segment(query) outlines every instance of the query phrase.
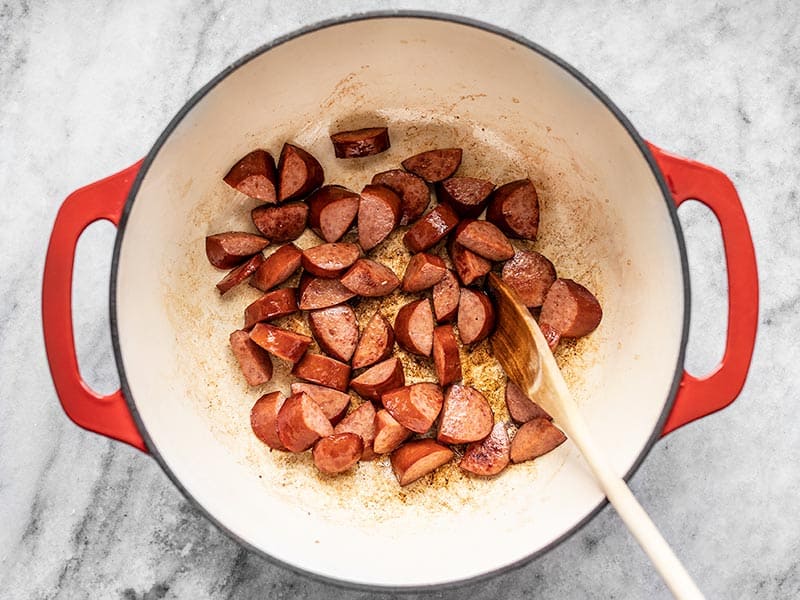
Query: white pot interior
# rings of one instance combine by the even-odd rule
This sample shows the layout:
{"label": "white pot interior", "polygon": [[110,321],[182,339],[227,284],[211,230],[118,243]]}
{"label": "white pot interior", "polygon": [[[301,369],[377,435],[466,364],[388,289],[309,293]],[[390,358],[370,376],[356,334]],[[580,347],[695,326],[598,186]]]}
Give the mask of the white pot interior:
{"label": "white pot interior", "polygon": [[[562,276],[574,278],[596,292],[604,309],[604,320],[595,334],[559,349],[558,357],[597,440],[621,474],[628,471],[647,445],[667,404],[680,350],[685,306],[679,246],[663,195],[638,146],[612,112],[568,71],[522,44],[472,26],[424,18],[393,17],[348,22],[308,33],[279,45],[244,64],[218,83],[185,115],[158,152],[139,189],[125,229],[118,262],[116,306],[122,363],[138,414],[158,454],[189,495],[229,531],[256,548],[280,560],[316,574],[362,584],[416,586],[461,580],[498,569],[540,550],[570,530],[603,500],[576,450],[569,442],[535,462],[514,466],[492,481],[466,477],[453,465],[404,489],[398,486],[386,459],[360,464],[354,472],[335,478],[319,476],[309,457],[272,452],[251,434],[248,411],[260,394],[272,389],[288,390],[287,367],[276,362],[276,380],[258,389],[247,388],[228,349],[228,334],[241,326],[243,308],[260,294],[245,284],[221,299],[214,286],[222,274],[206,263],[203,240],[207,234],[234,229],[254,230],[248,212],[256,203],[226,187],[221,178],[237,158],[258,146],[277,154],[286,139],[305,147],[323,163],[327,181],[360,190],[377,171],[398,167],[403,158],[431,147],[462,146],[466,155],[460,173],[491,179],[498,184],[529,175],[540,192],[542,222],[536,248],[551,258]],[[374,158],[350,161],[334,159],[328,133],[378,122],[389,125],[393,148]],[[472,371],[468,379],[487,393],[502,419],[502,374],[491,368]]]}

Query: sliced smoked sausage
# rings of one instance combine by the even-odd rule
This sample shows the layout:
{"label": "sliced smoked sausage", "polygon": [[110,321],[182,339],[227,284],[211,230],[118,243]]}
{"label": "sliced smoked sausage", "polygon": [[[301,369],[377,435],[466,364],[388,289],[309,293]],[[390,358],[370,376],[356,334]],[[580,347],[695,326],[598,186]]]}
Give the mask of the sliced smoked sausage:
{"label": "sliced smoked sausage", "polygon": [[253,234],[245,232],[227,232],[207,236],[205,242],[205,248],[208,260],[214,266],[221,269],[230,269],[244,262],[252,256],[262,251],[269,243],[269,239]]}
{"label": "sliced smoked sausage", "polygon": [[502,274],[503,281],[517,293],[522,303],[528,307],[538,307],[542,305],[546,294],[550,287],[556,279],[556,271],[552,262],[543,255],[536,251],[517,251],[514,256],[503,265]]}
{"label": "sliced smoked sausage", "polygon": [[383,454],[391,452],[411,436],[413,432],[397,422],[387,410],[381,409],[375,414],[375,436],[373,447],[376,454]]}
{"label": "sliced smoked sausage", "polygon": [[343,418],[346,413],[351,401],[350,395],[344,392],[331,388],[315,384],[300,382],[295,382],[291,384],[292,394],[297,394],[303,392],[309,395],[315,403],[319,405],[326,417],[335,425]]}
{"label": "sliced smoked sausage", "polygon": [[457,274],[463,285],[468,286],[476,282],[491,270],[491,262],[471,251],[455,241],[451,241],[448,247],[448,252]]}
{"label": "sliced smoked sausage", "polygon": [[448,324],[436,327],[433,332],[432,354],[434,363],[434,368],[440,386],[444,387],[452,383],[459,381],[462,377],[462,370],[458,345],[453,326]]}
{"label": "sliced smoked sausage", "polygon": [[291,374],[298,378],[342,391],[346,391],[349,384],[350,372],[350,366],[327,356],[306,352],[299,362],[295,364]]}
{"label": "sliced smoked sausage", "polygon": [[374,155],[385,151],[391,146],[387,127],[370,127],[354,130],[339,132],[329,135],[334,147],[335,157],[340,158],[356,158]]}
{"label": "sliced smoked sausage", "polygon": [[267,257],[264,261],[258,268],[251,279],[250,284],[260,290],[265,292],[289,279],[301,266],[301,261],[302,251],[293,244],[289,243],[280,247]]}
{"label": "sliced smoked sausage", "polygon": [[273,367],[270,355],[251,340],[247,331],[237,330],[230,334],[229,339],[232,351],[248,384],[252,386],[261,385],[271,380],[273,373]]}
{"label": "sliced smoked sausage", "polygon": [[278,201],[282,202],[292,199],[303,198],[322,185],[324,180],[324,171],[319,162],[309,153],[300,147],[287,143],[283,145],[278,164]]}
{"label": "sliced smoked sausage", "polygon": [[361,457],[364,447],[362,438],[355,433],[343,432],[320,438],[313,446],[312,455],[315,465],[321,472],[331,475],[339,474],[349,469],[356,464]]}
{"label": "sliced smoked sausage", "polygon": [[480,476],[494,476],[501,472],[510,463],[510,443],[506,428],[504,423],[496,423],[487,437],[481,441],[474,442],[468,445],[459,464],[461,469]]}
{"label": "sliced smoked sausage", "polygon": [[462,218],[477,218],[483,211],[488,202],[489,196],[494,188],[494,184],[489,181],[470,177],[452,177],[436,184],[436,193],[438,201],[448,205]]}
{"label": "sliced smoked sausage", "polygon": [[458,281],[452,271],[447,270],[441,281],[434,285],[432,292],[432,296],[435,319],[438,323],[448,322],[454,320],[457,313],[458,305],[460,297],[460,289]]}
{"label": "sliced smoked sausage", "polygon": [[364,446],[361,457],[362,460],[372,460],[376,455],[373,449],[373,444],[375,437],[375,420],[376,412],[371,402],[367,401],[361,404],[343,418],[341,422],[337,424],[334,430],[335,434],[349,432],[359,435],[362,438]]}
{"label": "sliced smoked sausage", "polygon": [[494,417],[490,406],[483,394],[473,387],[454,384],[447,389],[442,407],[437,440],[443,443],[456,444],[468,443],[481,440],[490,434],[494,423]]}
{"label": "sliced smoked sausage", "polygon": [[418,292],[432,287],[443,278],[447,269],[444,262],[440,257],[427,253],[422,252],[412,256],[407,265],[402,282],[402,290],[408,292]]}
{"label": "sliced smoked sausage", "polygon": [[570,279],[563,279],[559,278],[550,287],[546,294],[539,319],[539,323],[543,330],[547,328],[558,334],[559,337],[580,337],[592,332],[599,324],[602,318],[602,309],[596,297],[583,286]]}
{"label": "sliced smoked sausage", "polygon": [[263,264],[264,260],[263,254],[258,253],[242,264],[232,270],[221,280],[215,285],[222,295],[240,284],[254,273]]}
{"label": "sliced smoked sausage", "polygon": [[321,437],[333,434],[333,427],[320,408],[307,394],[300,392],[289,397],[278,412],[276,421],[279,439],[287,449],[293,452],[302,452],[309,448]]}
{"label": "sliced smoked sausage", "polygon": [[310,337],[265,323],[256,323],[250,333],[250,338],[262,348],[274,356],[293,363],[297,362],[307,350],[312,341]]}
{"label": "sliced smoked sausage", "polygon": [[512,381],[508,379],[505,392],[505,400],[511,418],[518,423],[523,423],[538,418],[546,418],[552,421],[552,417],[537,404],[528,398],[526,394]]}
{"label": "sliced smoked sausage", "polygon": [[354,352],[359,336],[359,329],[356,314],[349,305],[339,305],[308,312],[308,319],[310,328],[321,349],[327,354],[343,362],[349,362]]}
{"label": "sliced smoked sausage", "polygon": [[384,393],[396,388],[402,387],[405,383],[405,378],[402,364],[397,357],[392,357],[369,368],[353,379],[350,383],[351,388],[364,398],[372,400],[379,400]]}
{"label": "sliced smoked sausage", "polygon": [[395,319],[394,328],[396,339],[399,345],[409,352],[423,356],[430,356],[432,350],[434,322],[430,302],[426,297],[409,303],[400,308]]}
{"label": "sliced smoked sausage", "polygon": [[388,391],[380,397],[385,408],[400,424],[414,432],[422,434],[429,430],[442,409],[443,399],[442,389],[436,383],[422,382]]}
{"label": "sliced smoked sausage", "polygon": [[238,191],[252,198],[258,199],[269,204],[277,203],[277,188],[276,167],[274,159],[270,153],[262,149],[257,149],[247,154],[234,165],[223,178],[226,183]]}
{"label": "sliced smoked sausage", "polygon": [[403,168],[421,177],[426,181],[432,183],[440,181],[452,176],[460,165],[462,158],[462,148],[445,148],[432,150],[420,153],[406,159],[401,163]]}
{"label": "sliced smoked sausage", "polygon": [[491,261],[502,261],[514,257],[514,249],[505,235],[493,224],[487,221],[479,220],[463,220],[455,231],[455,241],[475,253]]}
{"label": "sliced smoked sausage", "polygon": [[298,305],[301,310],[312,310],[325,308],[343,303],[355,296],[355,293],[348,289],[337,279],[326,279],[313,277],[305,274],[300,279],[298,290],[299,297]]}
{"label": "sliced smoked sausage", "polygon": [[385,185],[397,193],[401,200],[401,216],[399,224],[404,225],[414,221],[424,213],[430,201],[430,191],[424,180],[414,174],[398,169],[394,169],[373,175],[371,183]]}
{"label": "sliced smoked sausage", "polygon": [[393,271],[380,263],[370,259],[360,258],[353,265],[340,279],[342,285],[354,294],[365,297],[380,297],[388,295],[400,286],[400,281]]}
{"label": "sliced smoked sausage", "polygon": [[358,211],[358,234],[359,242],[364,251],[369,251],[386,239],[399,223],[401,214],[401,201],[399,196],[388,186],[368,184],[362,191]]}
{"label": "sliced smoked sausage", "polygon": [[360,252],[358,245],[352,243],[334,242],[311,247],[303,251],[301,260],[303,268],[312,275],[324,278],[337,278],[358,259]]}
{"label": "sliced smoked sausage", "polygon": [[296,293],[294,288],[284,288],[265,293],[262,297],[256,300],[246,307],[244,314],[244,328],[249,329],[258,322],[270,320],[279,317],[288,315],[298,311],[298,306],[296,300]]}
{"label": "sliced smoked sausage", "polygon": [[510,453],[511,462],[518,463],[533,459],[549,452],[560,445],[566,440],[566,436],[546,418],[537,418],[523,424],[519,429],[511,442]]}
{"label": "sliced smoked sausage", "polygon": [[297,238],[302,234],[306,227],[308,207],[304,202],[291,202],[284,205],[277,206],[265,205],[254,208],[251,212],[251,217],[254,224],[272,243],[281,243],[291,241]]}
{"label": "sliced smoked sausage", "polygon": [[538,197],[534,184],[528,179],[508,183],[496,189],[490,197],[486,215],[486,219],[494,224],[510,237],[521,238],[535,240],[538,232],[539,220],[539,208]]}
{"label": "sliced smoked sausage", "polygon": [[459,218],[449,206],[440,204],[412,225],[404,235],[403,240],[408,249],[413,253],[421,252],[432,247],[442,239],[458,225]]}
{"label": "sliced smoked sausage", "polygon": [[430,439],[423,439],[404,444],[394,451],[390,457],[393,470],[401,486],[407,485],[432,472],[452,459],[454,454],[450,449]]}
{"label": "sliced smoked sausage", "polygon": [[361,334],[352,357],[352,367],[355,369],[372,365],[388,358],[391,354],[395,341],[395,336],[391,324],[380,312],[376,312],[369,321]]}
{"label": "sliced smoked sausage", "polygon": [[492,332],[495,322],[495,311],[491,301],[487,295],[482,292],[466,288],[462,288],[460,295],[457,323],[461,342],[466,345],[478,342],[486,338]]}
{"label": "sliced smoked sausage", "polygon": [[305,202],[309,205],[308,225],[316,234],[328,242],[336,242],[346,233],[355,219],[358,209],[360,198],[359,194],[339,185],[328,185],[320,188],[307,198]]}
{"label": "sliced smoked sausage", "polygon": [[277,416],[280,409],[284,403],[285,399],[280,392],[276,391],[264,395],[259,398],[251,409],[250,417],[251,427],[257,438],[273,449],[282,450],[286,450],[286,448],[278,436],[277,427]]}

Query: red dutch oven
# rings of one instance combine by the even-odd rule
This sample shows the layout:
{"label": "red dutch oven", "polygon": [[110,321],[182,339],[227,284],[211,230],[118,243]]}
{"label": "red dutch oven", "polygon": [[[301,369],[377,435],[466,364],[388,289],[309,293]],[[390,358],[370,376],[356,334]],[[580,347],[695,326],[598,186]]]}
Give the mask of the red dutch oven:
{"label": "red dutch oven", "polygon": [[[617,470],[629,477],[660,436],[730,404],[742,389],[750,363],[757,326],[757,276],[753,245],[742,205],[729,178],[713,168],[668,153],[643,140],[615,105],[577,70],[528,40],[480,23],[443,15],[390,13],[327,22],[278,39],[233,64],[200,90],[177,114],[142,162],[70,194],[57,214],[46,259],[42,301],[46,348],[54,384],[65,412],[77,425],[148,451],[182,492],[219,527],[249,548],[295,570],[352,586],[413,589],[468,581],[518,565],[548,550],[594,516],[605,500],[570,442],[536,461],[514,466],[492,480],[466,477],[452,466],[446,476],[399,488],[384,457],[336,478],[319,476],[308,457],[268,451],[250,432],[248,411],[259,394],[275,389],[288,391],[288,369],[278,364],[273,381],[257,389],[247,389],[227,348],[227,334],[241,326],[241,311],[259,292],[243,285],[221,299],[214,286],[220,275],[205,262],[203,239],[213,232],[252,229],[248,213],[255,203],[227,187],[221,178],[237,159],[257,146],[277,153],[286,139],[308,149],[322,162],[327,180],[360,190],[374,172],[397,167],[401,159],[427,148],[458,146],[464,149],[463,173],[502,182],[530,176],[540,193],[542,219],[537,248],[553,260],[562,276],[574,278],[596,292],[604,308],[603,324],[592,335],[560,352],[563,369],[592,431]],[[689,322],[689,278],[684,243],[675,208],[689,198],[707,205],[720,221],[727,264],[729,306],[725,354],[719,366],[704,379],[691,376],[682,369]],[[102,218],[118,226],[112,266],[110,295],[112,340],[122,388],[106,397],[91,391],[79,374],[73,342],[71,295],[74,250],[83,229]],[[378,122],[390,126],[392,149],[360,162],[334,159],[328,133]],[[479,388],[501,390],[502,373],[474,368],[471,382]],[[491,552],[445,552],[444,549],[491,548]]]}

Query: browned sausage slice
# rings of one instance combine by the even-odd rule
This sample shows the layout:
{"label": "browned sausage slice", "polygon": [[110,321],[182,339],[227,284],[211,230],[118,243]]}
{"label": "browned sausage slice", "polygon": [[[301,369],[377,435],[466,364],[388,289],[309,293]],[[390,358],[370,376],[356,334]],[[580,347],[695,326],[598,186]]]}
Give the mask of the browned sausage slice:
{"label": "browned sausage slice", "polygon": [[405,427],[395,420],[387,410],[382,409],[376,412],[375,421],[375,439],[373,445],[374,452],[378,454],[383,454],[391,452],[411,436],[413,432]]}
{"label": "browned sausage slice", "polygon": [[338,185],[324,186],[313,193],[306,201],[309,207],[308,223],[310,228],[327,242],[336,242],[346,233],[355,219],[358,209],[360,197],[357,193]]}
{"label": "browned sausage slice", "polygon": [[459,218],[449,206],[440,204],[412,225],[404,236],[403,240],[405,244],[412,253],[424,251],[432,247],[442,239],[453,229],[458,225]]}
{"label": "browned sausage slice", "polygon": [[400,225],[405,225],[419,218],[427,208],[430,201],[430,191],[424,180],[415,175],[399,169],[394,169],[373,175],[371,183],[385,185],[397,193],[401,199],[401,212]]}
{"label": "browned sausage slice", "polygon": [[396,388],[402,387],[405,383],[405,379],[402,364],[397,357],[392,357],[371,367],[352,380],[350,383],[350,387],[363,397],[372,400],[379,400],[384,393]]}
{"label": "browned sausage slice", "polygon": [[306,196],[322,185],[324,178],[324,172],[322,166],[310,153],[299,147],[287,143],[283,145],[278,164],[278,198],[279,202]]}
{"label": "browned sausage slice", "polygon": [[494,328],[495,320],[495,311],[491,301],[487,295],[479,291],[462,288],[460,296],[457,325],[462,343],[466,345],[478,342],[486,338]]}
{"label": "browned sausage slice", "polygon": [[560,333],[547,323],[541,323],[539,325],[543,335],[550,349],[554,352],[561,338]]}
{"label": "browned sausage slice", "polygon": [[250,332],[250,338],[257,344],[272,355],[293,363],[297,362],[303,355],[312,342],[310,337],[265,323],[257,323]]}
{"label": "browned sausage slice", "polygon": [[570,279],[562,279],[558,278],[552,285],[546,294],[539,320],[540,326],[545,325],[550,327],[562,337],[580,337],[592,332],[599,324],[602,318],[602,310],[598,301],[594,295],[583,286]]}
{"label": "browned sausage slice", "polygon": [[429,430],[442,409],[443,395],[441,388],[436,383],[422,382],[396,389],[383,394],[381,398],[384,407],[400,424],[414,432],[422,434]]}
{"label": "browned sausage slice", "polygon": [[307,352],[294,366],[291,373],[298,378],[342,391],[346,390],[349,384],[350,366],[346,364],[326,356]]}
{"label": "browned sausage slice", "polygon": [[439,202],[449,204],[461,218],[477,218],[484,210],[494,186],[490,181],[468,177],[453,177],[436,184],[436,194]]}
{"label": "browned sausage slice", "polygon": [[468,443],[481,440],[490,434],[494,423],[493,413],[488,402],[481,392],[472,387],[454,384],[446,392],[442,409],[437,438],[440,442],[454,444]]}
{"label": "browned sausage slice", "polygon": [[302,252],[293,243],[288,243],[275,250],[271,255],[267,257],[251,278],[251,285],[265,292],[289,279],[301,266],[301,260]]}
{"label": "browned sausage slice", "polygon": [[386,239],[399,223],[401,211],[401,201],[399,196],[387,186],[369,184],[362,189],[358,212],[358,232],[359,242],[364,251],[369,251]]}
{"label": "browned sausage slice", "polygon": [[467,286],[472,284],[488,273],[491,269],[491,262],[469,250],[457,242],[454,241],[449,244],[448,251],[457,274],[462,283]]}
{"label": "browned sausage slice", "polygon": [[364,448],[361,457],[362,460],[372,460],[376,455],[373,449],[373,444],[375,437],[375,420],[376,412],[371,402],[365,401],[351,412],[335,427],[334,432],[338,434],[348,432],[357,434],[363,440]]}
{"label": "browned sausage slice", "polygon": [[424,439],[407,443],[401,446],[392,453],[390,458],[393,470],[401,486],[407,485],[432,472],[452,459],[454,454],[450,449],[430,439]]}
{"label": "browned sausage slice", "polygon": [[287,449],[293,452],[302,452],[309,448],[321,437],[333,434],[333,428],[330,422],[325,416],[320,407],[306,393],[299,393],[289,397],[278,412],[276,421],[279,439]]}
{"label": "browned sausage slice", "polygon": [[460,295],[460,289],[458,281],[452,271],[447,270],[441,281],[433,287],[432,294],[434,313],[437,322],[447,322],[454,319],[457,312]]}
{"label": "browned sausage slice", "polygon": [[360,250],[356,244],[350,243],[335,242],[318,245],[307,249],[302,253],[302,265],[305,270],[312,275],[324,278],[337,278],[359,258]]}
{"label": "browned sausage slice", "polygon": [[341,284],[355,294],[366,297],[381,297],[389,294],[399,287],[400,281],[393,271],[380,263],[370,259],[360,258],[353,265],[341,278]]}
{"label": "browned sausage slice", "polygon": [[237,360],[248,385],[253,386],[264,384],[272,378],[273,372],[273,366],[269,354],[262,349],[251,340],[247,331],[239,330],[232,332],[229,339],[233,354]]}
{"label": "browned sausage slice", "polygon": [[502,274],[502,280],[518,294],[522,303],[529,307],[538,307],[542,305],[546,294],[556,278],[556,271],[552,262],[540,253],[533,251],[519,251],[503,265]]}
{"label": "browned sausage slice", "polygon": [[560,445],[566,440],[566,436],[546,418],[536,418],[522,425],[511,442],[510,457],[512,462],[517,463],[533,459],[549,452]]}
{"label": "browned sausage slice", "polygon": [[400,308],[395,318],[394,329],[397,341],[400,346],[409,352],[423,356],[430,356],[432,351],[434,320],[429,300],[424,298],[407,304]]}
{"label": "browned sausage slice", "polygon": [[510,463],[510,444],[506,428],[504,423],[496,423],[491,432],[483,441],[470,443],[466,449],[464,455],[459,464],[461,469],[480,476],[494,476],[501,472]]}
{"label": "browned sausage slice", "polygon": [[510,415],[513,420],[519,423],[524,423],[537,418],[546,418],[552,421],[552,417],[537,404],[528,398],[526,394],[512,381],[508,380],[505,392],[505,400]]}
{"label": "browned sausage slice", "polygon": [[434,367],[439,383],[443,387],[456,382],[462,378],[462,370],[458,345],[452,325],[442,325],[434,329],[433,334],[432,352],[434,363]]}
{"label": "browned sausage slice", "polygon": [[455,241],[466,248],[491,261],[502,261],[514,257],[514,249],[505,235],[493,224],[487,221],[477,220],[466,220],[461,222],[456,230]]}
{"label": "browned sausage slice", "polygon": [[303,310],[312,310],[325,308],[343,303],[355,296],[355,293],[346,288],[338,279],[325,279],[313,277],[305,274],[301,278],[298,288],[299,296],[298,307]]}
{"label": "browned sausage slice", "polygon": [[444,276],[447,270],[444,262],[440,257],[426,253],[419,253],[412,256],[407,265],[402,282],[402,289],[407,292],[418,292],[430,288],[440,281]]}
{"label": "browned sausage slice", "polygon": [[266,203],[273,204],[277,202],[276,183],[276,168],[274,159],[271,154],[264,150],[258,149],[247,154],[236,163],[223,178],[226,183],[238,191],[252,198],[259,199]]}
{"label": "browned sausage slice", "polygon": [[391,146],[387,127],[370,127],[354,130],[338,132],[330,135],[334,148],[336,158],[356,158],[374,155],[385,151]]}
{"label": "browned sausage slice", "polygon": [[371,318],[364,329],[358,342],[352,357],[352,365],[353,369],[369,366],[384,360],[390,356],[395,342],[394,332],[389,321],[377,311]]}
{"label": "browned sausage slice", "polygon": [[278,206],[263,205],[255,208],[251,211],[251,217],[255,226],[274,243],[282,243],[296,239],[302,234],[306,227],[308,207],[305,203],[297,202],[291,202],[284,205]]}
{"label": "browned sausage slice", "polygon": [[249,277],[263,264],[264,260],[263,254],[258,253],[241,265],[232,270],[221,280],[215,285],[222,295],[240,284]]}
{"label": "browned sausage slice", "polygon": [[362,455],[364,446],[362,438],[354,433],[345,432],[320,438],[314,445],[312,452],[313,459],[316,466],[321,472],[331,475],[335,475],[344,472],[356,464]]}
{"label": "browned sausage slice", "polygon": [[507,235],[513,237],[535,240],[538,232],[539,218],[539,205],[537,192],[532,182],[528,179],[508,183],[496,189],[490,198],[486,216],[487,220],[493,223]]}
{"label": "browned sausage slice", "polygon": [[343,362],[349,362],[354,352],[359,336],[359,329],[356,314],[349,305],[338,305],[332,307],[311,311],[308,315],[309,325],[314,336],[323,352]]}
{"label": "browned sausage slice", "polygon": [[277,415],[284,403],[285,399],[280,392],[276,391],[261,396],[252,407],[250,415],[251,426],[257,438],[273,449],[282,450],[286,450],[286,448],[278,436],[277,427]]}
{"label": "browned sausage slice", "polygon": [[260,252],[269,244],[269,240],[254,234],[243,232],[227,232],[207,236],[205,242],[205,247],[208,260],[214,266],[221,269],[230,269],[242,263],[252,256]]}
{"label": "browned sausage slice", "polygon": [[244,314],[245,323],[244,328],[249,329],[256,323],[291,314],[298,311],[298,306],[296,300],[295,288],[283,288],[266,293],[261,297],[246,307]]}
{"label": "browned sausage slice", "polygon": [[462,148],[446,148],[432,150],[420,153],[406,159],[401,163],[403,168],[421,177],[428,182],[437,182],[445,179],[453,175],[460,165],[462,158]]}
{"label": "browned sausage slice", "polygon": [[297,394],[303,392],[309,395],[320,407],[325,415],[334,425],[340,421],[346,413],[351,401],[350,395],[341,391],[323,386],[314,384],[299,382],[295,382],[291,384],[292,394]]}

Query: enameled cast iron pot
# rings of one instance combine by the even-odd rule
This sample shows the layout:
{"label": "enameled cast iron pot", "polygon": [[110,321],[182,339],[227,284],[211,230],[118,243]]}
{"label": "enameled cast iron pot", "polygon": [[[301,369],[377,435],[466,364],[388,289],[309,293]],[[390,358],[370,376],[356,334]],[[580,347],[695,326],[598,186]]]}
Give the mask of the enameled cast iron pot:
{"label": "enameled cast iron pot", "polygon": [[[352,585],[416,588],[466,581],[518,565],[556,545],[595,515],[605,501],[571,443],[531,463],[515,466],[491,481],[465,477],[454,467],[400,490],[386,460],[361,464],[353,473],[336,478],[319,477],[308,458],[268,451],[249,431],[249,408],[261,392],[289,386],[286,368],[277,368],[275,380],[260,390],[247,389],[228,350],[227,335],[241,325],[241,310],[259,293],[245,284],[221,300],[214,285],[221,275],[205,262],[203,238],[218,231],[249,229],[250,200],[228,188],[221,179],[234,161],[257,146],[277,154],[286,139],[305,147],[322,161],[327,180],[359,190],[375,172],[396,167],[404,157],[432,147],[462,146],[466,156],[460,172],[500,183],[529,175],[540,191],[542,219],[537,247],[554,261],[561,275],[579,280],[598,294],[605,313],[600,329],[575,345],[565,345],[558,355],[591,429],[619,472],[630,476],[661,435],[730,404],[742,388],[750,362],[757,324],[757,273],[751,238],[741,203],[730,180],[717,170],[664,152],[643,140],[612,102],[575,69],[530,41],[486,25],[442,15],[391,13],[328,22],[276,40],[232,65],[199,91],[174,118],[143,161],[68,196],[56,217],[46,261],[43,291],[44,332],[50,368],[64,411],[79,425],[149,452],[183,493],[218,526],[247,547],[300,572]],[[728,270],[729,302],[727,342],[722,364],[707,378],[697,379],[682,369],[689,319],[689,275],[676,206],[690,197],[708,206],[720,221]],[[102,218],[118,225],[110,288],[112,340],[122,389],[102,398],[87,387],[78,373],[72,332],[71,285],[75,243],[87,225]],[[378,122],[389,124],[393,148],[377,157],[348,161],[334,159],[328,133]],[[498,395],[503,386],[494,370],[470,374],[475,385]]]}

